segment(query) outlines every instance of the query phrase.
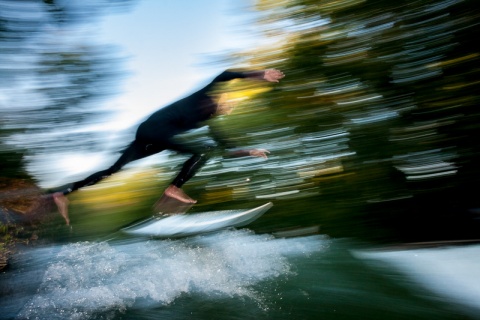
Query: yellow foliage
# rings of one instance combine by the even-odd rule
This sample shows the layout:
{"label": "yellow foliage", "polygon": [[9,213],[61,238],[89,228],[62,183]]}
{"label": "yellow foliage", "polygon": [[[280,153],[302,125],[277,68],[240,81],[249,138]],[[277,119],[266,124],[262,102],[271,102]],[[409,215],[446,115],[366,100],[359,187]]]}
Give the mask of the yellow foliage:
{"label": "yellow foliage", "polygon": [[91,206],[95,209],[111,209],[134,205],[140,203],[148,197],[153,197],[160,193],[158,186],[158,180],[153,178],[158,172],[157,170],[144,168],[142,170],[132,169],[122,171],[117,174],[106,179],[97,185],[80,190],[75,198],[75,202],[82,205]]}

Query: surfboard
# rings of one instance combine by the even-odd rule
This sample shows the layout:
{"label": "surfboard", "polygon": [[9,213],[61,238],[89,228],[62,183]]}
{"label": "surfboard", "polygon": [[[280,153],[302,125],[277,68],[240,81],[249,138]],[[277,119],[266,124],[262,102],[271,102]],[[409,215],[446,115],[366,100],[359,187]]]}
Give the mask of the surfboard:
{"label": "surfboard", "polygon": [[274,205],[270,202],[251,209],[224,210],[187,214],[181,214],[171,215],[164,217],[153,217],[122,229],[124,233],[137,236],[149,236],[166,238],[173,237],[182,237],[211,232],[231,227],[241,227],[247,225],[260,217]]}

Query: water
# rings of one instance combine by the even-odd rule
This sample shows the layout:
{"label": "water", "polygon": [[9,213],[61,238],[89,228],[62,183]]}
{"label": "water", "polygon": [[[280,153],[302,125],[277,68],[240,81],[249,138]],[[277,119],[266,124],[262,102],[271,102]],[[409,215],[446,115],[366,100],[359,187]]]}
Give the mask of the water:
{"label": "water", "polygon": [[401,271],[414,281],[438,295],[438,299],[442,300],[446,303],[452,303],[457,305],[473,317],[480,318],[480,262],[478,258],[480,253],[480,245],[449,246],[445,246],[437,248],[408,250],[372,251],[354,252],[354,255],[367,260],[372,264],[379,266],[389,267],[393,267]]}
{"label": "water", "polygon": [[408,319],[473,319],[472,314],[424,289],[390,268],[373,267],[352,255],[351,251],[362,247],[351,240],[330,238],[320,235],[302,236],[290,238],[276,238],[267,234],[256,234],[248,229],[224,231],[212,234],[176,240],[113,240],[102,242],[80,242],[27,249],[15,257],[11,269],[0,276],[2,298],[0,303],[1,319]]}

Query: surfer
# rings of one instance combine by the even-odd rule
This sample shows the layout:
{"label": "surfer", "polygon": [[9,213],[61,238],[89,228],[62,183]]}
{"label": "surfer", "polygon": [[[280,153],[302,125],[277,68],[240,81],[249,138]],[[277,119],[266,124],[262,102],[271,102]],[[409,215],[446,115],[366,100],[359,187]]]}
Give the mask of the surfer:
{"label": "surfer", "polygon": [[[232,147],[227,140],[217,133],[211,131],[212,138],[216,141],[216,145],[210,144],[186,144],[178,141],[176,137],[180,134],[195,128],[200,127],[203,122],[215,116],[223,109],[208,95],[215,84],[236,79],[264,80],[270,82],[277,82],[285,76],[281,71],[274,69],[242,72],[225,71],[218,75],[207,85],[198,91],[188,96],[162,108],[152,114],[143,122],[138,127],[134,141],[125,149],[120,157],[110,168],[95,173],[84,179],[56,189],[51,195],[60,213],[68,225],[69,221],[67,195],[83,187],[92,185],[117,172],[128,163],[156,154],[165,150],[170,150],[191,155],[178,174],[164,192],[165,196],[176,199],[184,203],[196,204],[196,201],[187,195],[181,188],[204,165],[215,148],[220,147],[227,149]],[[253,149],[249,150],[239,150],[229,153],[232,157],[249,156],[267,158],[268,150],[260,149]]]}

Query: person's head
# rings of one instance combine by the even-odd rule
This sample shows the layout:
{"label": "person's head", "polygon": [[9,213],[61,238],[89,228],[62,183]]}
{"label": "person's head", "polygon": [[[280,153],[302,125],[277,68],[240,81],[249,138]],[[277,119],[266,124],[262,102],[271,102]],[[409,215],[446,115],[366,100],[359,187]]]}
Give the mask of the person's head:
{"label": "person's head", "polygon": [[228,94],[224,93],[220,95],[220,96],[217,103],[217,110],[216,114],[219,115],[228,115],[232,113],[237,103],[236,101],[232,99],[228,99]]}

